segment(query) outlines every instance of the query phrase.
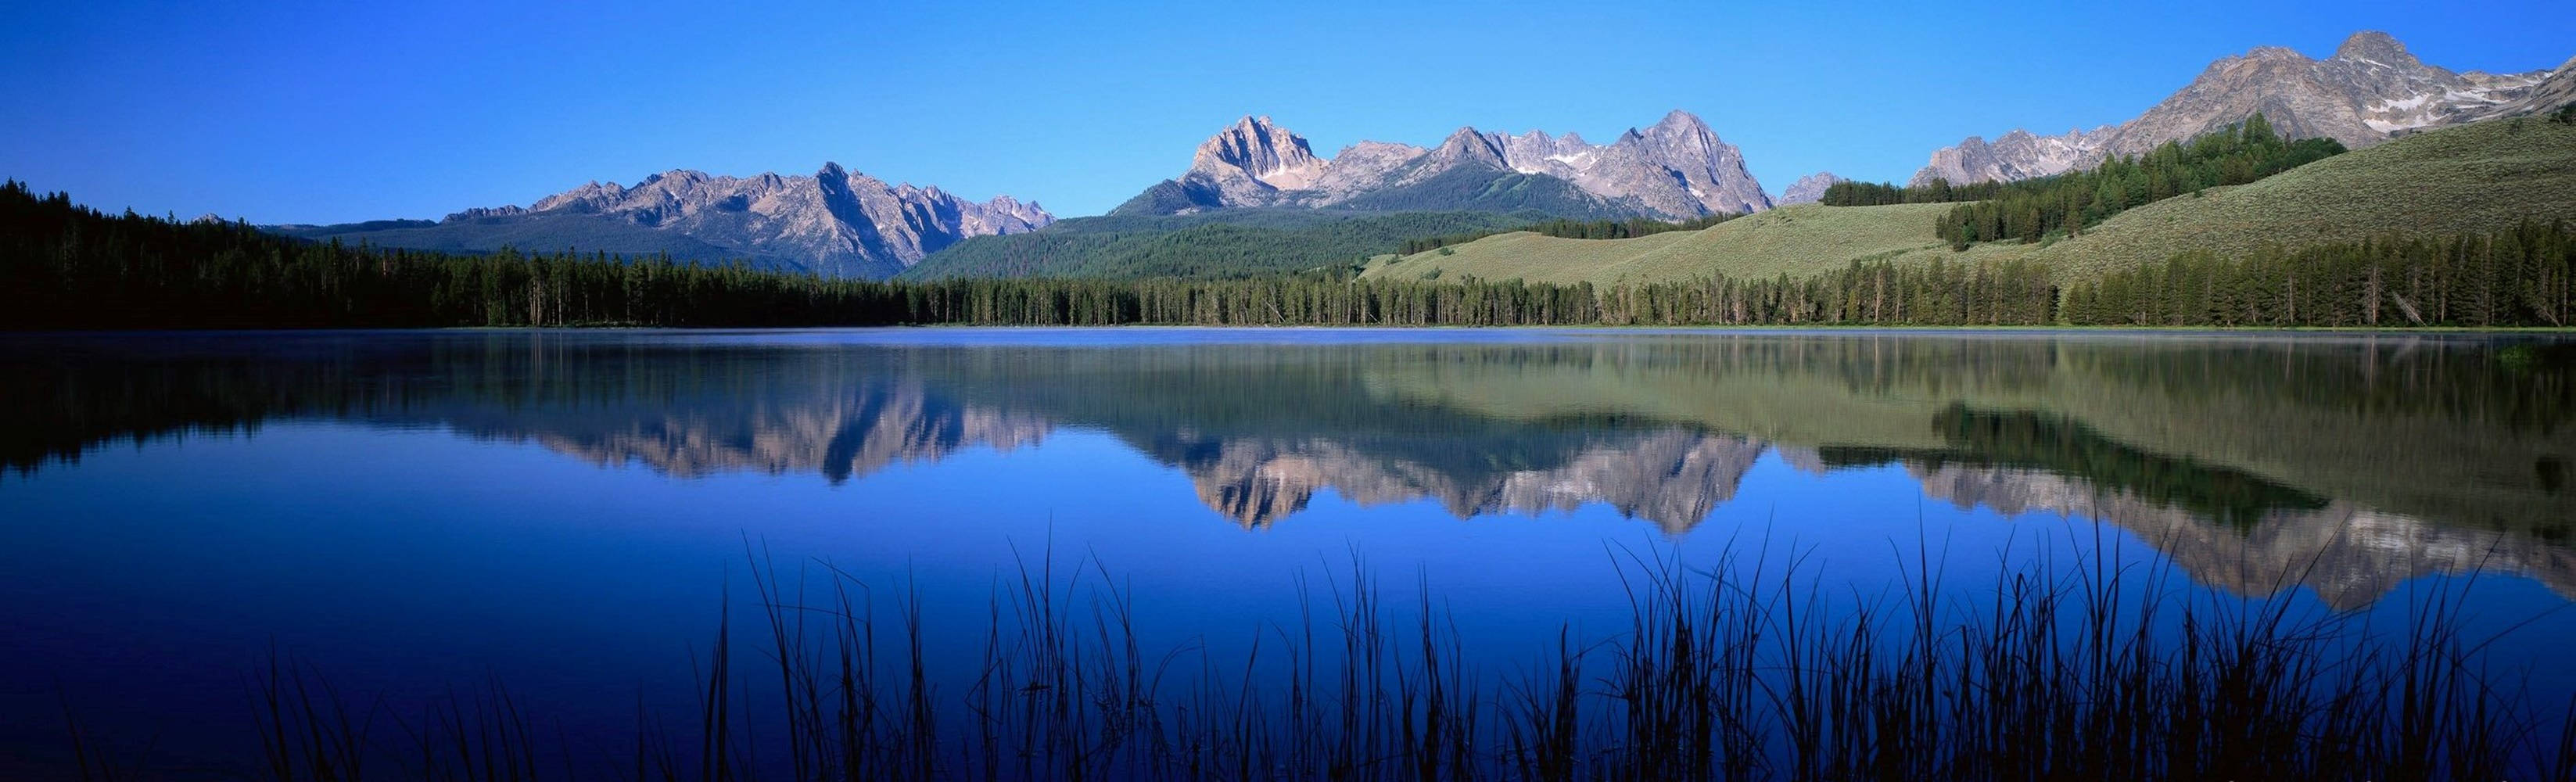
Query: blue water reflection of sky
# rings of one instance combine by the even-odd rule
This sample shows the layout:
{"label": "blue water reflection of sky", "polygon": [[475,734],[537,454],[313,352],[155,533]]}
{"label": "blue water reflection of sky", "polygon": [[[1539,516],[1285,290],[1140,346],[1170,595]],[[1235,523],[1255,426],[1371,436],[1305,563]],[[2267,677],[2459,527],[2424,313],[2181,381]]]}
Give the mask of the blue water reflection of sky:
{"label": "blue water reflection of sky", "polygon": [[[935,651],[968,659],[980,647],[996,587],[1051,559],[1060,572],[1088,559],[1133,595],[1144,637],[1159,648],[1202,648],[1219,660],[1294,621],[1300,578],[1321,601],[1362,560],[1395,606],[1410,608],[1422,583],[1491,665],[1506,668],[1553,643],[1560,625],[1592,638],[1623,630],[1629,614],[1614,560],[1667,555],[1707,563],[1727,552],[1803,558],[1828,590],[1890,597],[1928,544],[1955,595],[1989,587],[1999,558],[2108,539],[2123,563],[2151,560],[2153,549],[2123,531],[2042,512],[2009,517],[1927,496],[1922,480],[1896,465],[1811,473],[1770,452],[1751,467],[1734,496],[1678,537],[1597,501],[1570,510],[1460,518],[1433,498],[1363,505],[1328,489],[1299,512],[1250,530],[1208,506],[1185,474],[1104,431],[1058,427],[1034,445],[969,447],[937,459],[906,460],[838,484],[810,471],[724,471],[678,478],[635,463],[598,465],[527,440],[477,438],[440,429],[301,418],[233,434],[201,434],[111,446],[0,485],[0,660],[0,745],[42,749],[60,744],[58,693],[71,693],[100,728],[158,736],[167,752],[221,754],[249,739],[245,677],[272,649],[316,663],[345,690],[417,698],[497,676],[575,735],[606,743],[630,730],[636,701],[686,710],[693,655],[703,653],[727,595],[748,628],[747,548],[789,569],[828,562],[880,589],[918,587],[929,610]],[[2510,636],[2501,664],[2527,666],[2576,639],[2563,598],[2525,577],[2414,579],[2373,609],[2395,622],[2434,590],[2467,588],[2479,633],[2541,619]],[[2532,671],[2535,694],[2576,692],[2576,676],[2553,665]],[[715,335],[687,340],[836,343],[841,335]],[[949,344],[1004,336],[960,330],[922,335]],[[1290,334],[1285,339],[1372,339],[1368,333]],[[1049,338],[1074,347],[1099,337],[1069,331]]]}

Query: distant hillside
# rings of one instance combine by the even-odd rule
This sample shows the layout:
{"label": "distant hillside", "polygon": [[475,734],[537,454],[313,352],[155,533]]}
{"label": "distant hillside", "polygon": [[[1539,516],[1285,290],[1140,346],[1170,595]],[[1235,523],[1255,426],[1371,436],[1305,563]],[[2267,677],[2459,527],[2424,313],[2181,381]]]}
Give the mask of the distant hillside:
{"label": "distant hillside", "polygon": [[2270,243],[2291,247],[2396,234],[2428,236],[2496,231],[2525,219],[2576,221],[2576,126],[2533,116],[2488,122],[2420,134],[2312,163],[2247,185],[2209,189],[2201,197],[2179,196],[2130,210],[2074,238],[2041,247],[2030,257],[2058,266],[2061,278],[2077,278],[2165,259],[2182,252],[2242,253]]}
{"label": "distant hillside", "polygon": [[1142,278],[1146,277],[1239,278],[1351,265],[1362,258],[1393,251],[1406,239],[1514,228],[1554,216],[1541,212],[1357,212],[1295,208],[1259,208],[1184,215],[1118,215],[1065,219],[1037,232],[971,238],[931,255],[898,277],[904,280],[1022,277]]}
{"label": "distant hillside", "polygon": [[1496,280],[1517,278],[1532,282],[1613,284],[1682,280],[1719,273],[1735,277],[1805,276],[1841,268],[1856,260],[1928,260],[1932,258],[2001,258],[2028,254],[2022,246],[1990,245],[1955,254],[1934,232],[1935,219],[1957,204],[1910,204],[1864,207],[1834,207],[1810,204],[1776,209],[1697,231],[1680,231],[1620,240],[1559,239],[1526,232],[1501,235],[1404,257],[1384,256],[1372,260],[1363,277],[1396,279],[1456,279],[1465,276]]}
{"label": "distant hillside", "polygon": [[1508,234],[1410,256],[1375,258],[1365,275],[1398,279],[1519,278],[1531,281],[1612,283],[1685,280],[1714,273],[1740,277],[1811,274],[1841,268],[1853,260],[2001,260],[2019,257],[2051,263],[2062,281],[2158,261],[2186,251],[2239,253],[2271,243],[2291,247],[2405,234],[2432,236],[2491,232],[2524,219],[2576,221],[2576,126],[2533,115],[2428,132],[2318,161],[2256,182],[2158,201],[2120,214],[2074,237],[2041,244],[1985,243],[1954,254],[1935,233],[1935,221],[1956,204],[1912,204],[1866,207],[1799,206],[1780,209],[1699,231],[1620,240],[1575,240]]}

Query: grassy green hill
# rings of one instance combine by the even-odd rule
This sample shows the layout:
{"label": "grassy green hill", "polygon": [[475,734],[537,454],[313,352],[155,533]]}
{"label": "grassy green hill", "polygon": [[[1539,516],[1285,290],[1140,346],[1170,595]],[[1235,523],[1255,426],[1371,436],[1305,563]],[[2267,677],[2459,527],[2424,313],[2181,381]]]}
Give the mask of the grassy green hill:
{"label": "grassy green hill", "polygon": [[1400,246],[1405,239],[1519,227],[1553,216],[1534,212],[1360,212],[1277,208],[1235,209],[1188,215],[1114,215],[1063,220],[1037,232],[971,238],[934,254],[897,277],[908,281],[976,277],[1080,277],[1126,279],[1151,277],[1238,278],[1297,272],[1325,266],[1344,265]]}
{"label": "grassy green hill", "polygon": [[1605,284],[1684,280],[1716,272],[1738,277],[1814,274],[1860,259],[1999,261],[2017,256],[2051,263],[2065,280],[2160,261],[2182,252],[2241,253],[2273,242],[2292,247],[2397,234],[2442,235],[2491,232],[2525,219],[2576,221],[2576,126],[2529,116],[2431,132],[2328,158],[2256,182],[2172,198],[2122,213],[2076,236],[2035,244],[1987,243],[1954,253],[1935,235],[1934,221],[1954,204],[1913,204],[1865,207],[1804,206],[1781,209],[1701,230],[1622,240],[1573,240],[1512,233],[1411,256],[1376,258],[1366,276],[1406,279],[1480,278]]}
{"label": "grassy green hill", "polygon": [[2269,243],[2292,247],[2394,234],[2439,235],[2492,232],[2526,219],[2576,221],[2576,126],[2533,117],[2482,123],[2413,136],[2319,161],[2246,185],[2210,189],[2202,195],[2172,198],[2122,213],[2078,237],[2041,247],[2030,257],[2058,266],[2062,278],[2078,279],[2110,270],[2161,261],[2181,252],[2244,253]]}
{"label": "grassy green hill", "polygon": [[1934,219],[1955,204],[1904,204],[1866,207],[1798,206],[1769,211],[1701,230],[1663,233],[1632,239],[1606,240],[1561,239],[1529,233],[1510,233],[1405,257],[1385,256],[1374,259],[1363,276],[1402,279],[1454,279],[1461,276],[1567,283],[1588,281],[1598,285],[1687,279],[1716,272],[1738,277],[1801,276],[1839,268],[1861,259],[2004,258],[2027,254],[2030,248],[2010,245],[1983,246],[1955,254],[1934,232]]}

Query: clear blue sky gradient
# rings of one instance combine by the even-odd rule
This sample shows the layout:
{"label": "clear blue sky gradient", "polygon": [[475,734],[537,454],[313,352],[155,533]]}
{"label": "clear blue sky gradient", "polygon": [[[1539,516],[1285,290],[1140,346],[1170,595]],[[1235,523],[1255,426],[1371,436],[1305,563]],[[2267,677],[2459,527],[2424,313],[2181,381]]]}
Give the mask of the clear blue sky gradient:
{"label": "clear blue sky gradient", "polygon": [[1124,4],[820,3],[738,9],[715,3],[485,4],[28,2],[0,6],[0,174],[104,208],[299,223],[438,216],[463,207],[522,203],[593,180],[628,182],[674,167],[730,174],[811,173],[827,160],[892,181],[933,184],[973,199],[1007,192],[1067,216],[1098,213],[1186,167],[1193,145],[1244,113],[1268,114],[1327,153],[1360,139],[1432,144],[1456,128],[1573,130],[1600,142],[1680,107],[1705,117],[1772,191],[1823,168],[1861,179],[1903,179],[1936,147],[2021,126],[2047,133],[2123,120],[2186,83],[2213,59],[2272,44],[2323,57],[2355,29],[2387,29],[2427,62],[2459,70],[2517,71],[2553,67],[2576,54],[2576,14],[2562,1],[2427,5],[2400,2],[2099,4],[1989,2],[1885,6],[1795,3],[1518,4],[1319,0],[1313,2]]}

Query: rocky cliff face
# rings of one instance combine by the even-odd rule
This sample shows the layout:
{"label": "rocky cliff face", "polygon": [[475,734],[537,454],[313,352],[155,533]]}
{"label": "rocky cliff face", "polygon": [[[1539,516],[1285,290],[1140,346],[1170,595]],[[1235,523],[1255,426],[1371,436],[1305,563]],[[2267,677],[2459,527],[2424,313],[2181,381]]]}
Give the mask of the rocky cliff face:
{"label": "rocky cliff face", "polygon": [[1319,183],[1328,163],[1312,154],[1306,140],[1272,124],[1268,117],[1247,117],[1199,145],[1187,176],[1207,181],[1224,200],[1249,203],[1273,199],[1278,191],[1308,189]]}
{"label": "rocky cliff face", "polygon": [[2312,59],[2288,48],[2262,47],[2212,63],[2194,81],[2137,117],[2119,125],[2044,137],[2018,129],[1991,142],[1975,137],[1936,152],[1911,182],[1920,185],[1939,177],[1953,182],[2012,181],[2088,167],[2108,157],[2142,154],[2165,142],[2182,140],[2227,127],[2260,112],[2281,132],[2293,138],[2328,137],[2358,149],[2405,133],[2555,107],[2576,96],[2576,60],[2553,70],[2514,74],[2458,73],[2422,63],[2385,32],[2365,31],[2349,37],[2331,58]]}
{"label": "rocky cliff face", "polygon": [[1817,202],[1822,199],[1827,189],[1834,185],[1848,180],[1829,172],[1818,172],[1801,178],[1788,187],[1775,202],[1775,207]]}
{"label": "rocky cliff face", "polygon": [[1541,176],[1568,183],[1588,198],[1585,210],[1683,218],[1769,209],[1771,202],[1745,167],[1741,151],[1719,138],[1699,117],[1676,110],[1648,129],[1631,129],[1609,145],[1594,145],[1571,133],[1554,136],[1536,131],[1513,135],[1462,127],[1431,149],[1383,142],[1360,142],[1327,159],[1314,156],[1306,140],[1272,123],[1268,117],[1245,117],[1199,146],[1189,170],[1177,179],[1165,181],[1119,210],[1123,212],[1186,213],[1243,207],[1376,208],[1370,204],[1397,200],[1434,208],[1465,208],[1473,204],[1440,204],[1438,193],[1391,200],[1389,193],[1461,177]]}
{"label": "rocky cliff face", "polygon": [[2090,131],[2071,131],[2057,136],[2040,136],[2018,128],[1991,142],[1972,136],[1957,145],[1934,151],[1929,164],[1912,178],[1910,185],[1921,186],[1939,178],[1955,183],[2019,180],[2052,175],[2090,166],[2102,160],[2107,139],[2116,131],[2107,126]]}

